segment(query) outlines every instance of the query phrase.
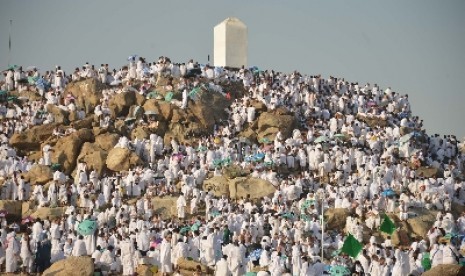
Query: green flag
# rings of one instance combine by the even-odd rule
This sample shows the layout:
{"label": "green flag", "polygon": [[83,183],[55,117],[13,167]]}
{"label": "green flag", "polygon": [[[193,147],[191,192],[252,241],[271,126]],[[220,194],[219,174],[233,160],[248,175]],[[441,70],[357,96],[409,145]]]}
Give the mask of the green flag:
{"label": "green flag", "polygon": [[357,239],[350,234],[349,235],[345,240],[343,245],[341,249],[341,252],[343,252],[354,258],[356,258],[360,252],[362,250],[363,246]]}
{"label": "green flag", "polygon": [[392,235],[396,229],[396,227],[393,221],[385,214],[384,217],[383,221],[380,226],[380,231],[384,232],[390,235]]}

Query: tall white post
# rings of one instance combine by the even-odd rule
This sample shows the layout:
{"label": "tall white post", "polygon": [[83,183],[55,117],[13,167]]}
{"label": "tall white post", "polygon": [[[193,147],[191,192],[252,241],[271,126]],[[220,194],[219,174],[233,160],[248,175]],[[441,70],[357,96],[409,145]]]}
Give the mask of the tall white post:
{"label": "tall white post", "polygon": [[324,217],[324,193],[321,198],[321,224],[322,222],[321,229],[322,229],[321,234],[321,261],[323,264],[324,252]]}
{"label": "tall white post", "polygon": [[9,45],[8,60],[8,66],[10,66],[11,58],[11,32],[12,24],[12,20],[10,20],[9,31]]}

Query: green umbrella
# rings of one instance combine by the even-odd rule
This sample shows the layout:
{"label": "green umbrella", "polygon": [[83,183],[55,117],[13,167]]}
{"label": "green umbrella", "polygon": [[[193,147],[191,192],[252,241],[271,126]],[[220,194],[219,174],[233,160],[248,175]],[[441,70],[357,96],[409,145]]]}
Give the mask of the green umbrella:
{"label": "green umbrella", "polygon": [[20,67],[17,65],[11,65],[5,70],[14,70]]}
{"label": "green umbrella", "polygon": [[328,137],[321,135],[323,136],[320,136],[314,140],[315,143],[319,143],[326,142],[328,141]]}
{"label": "green umbrella", "polygon": [[156,91],[151,91],[151,92],[147,94],[147,98],[149,99],[153,99],[157,97],[158,95],[159,97],[159,93]]}
{"label": "green umbrella", "polygon": [[61,164],[59,163],[55,163],[51,165],[51,169],[54,171],[56,171],[60,169],[61,168]]}
{"label": "green umbrella", "polygon": [[265,137],[260,140],[258,141],[261,143],[265,144],[269,144],[273,142],[274,141],[272,141],[266,137]]}
{"label": "green umbrella", "polygon": [[174,94],[172,93],[174,92],[170,92],[166,94],[165,99],[166,102],[171,102],[172,99]]}
{"label": "green umbrella", "polygon": [[335,133],[334,138],[344,140],[347,138],[346,135],[342,134],[336,134]]}
{"label": "green umbrella", "polygon": [[88,220],[83,220],[78,226],[78,230],[79,234],[86,236],[89,235],[93,235],[95,231],[98,227],[98,225],[96,221],[90,220],[86,219]]}
{"label": "green umbrella", "polygon": [[346,267],[338,265],[334,266],[331,266],[330,271],[330,275],[334,276],[338,276],[351,275],[351,274],[350,270]]}

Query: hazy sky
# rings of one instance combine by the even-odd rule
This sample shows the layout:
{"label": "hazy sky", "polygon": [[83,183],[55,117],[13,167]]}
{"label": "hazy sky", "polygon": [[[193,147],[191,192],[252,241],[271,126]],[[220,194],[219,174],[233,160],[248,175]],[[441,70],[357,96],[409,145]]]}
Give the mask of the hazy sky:
{"label": "hazy sky", "polygon": [[6,67],[8,62],[8,32],[9,20],[13,19],[12,36],[12,63],[25,66],[34,65],[45,71],[58,64],[68,71],[87,62],[92,64],[109,63],[112,68],[123,66],[129,54],[137,54],[152,61],[161,55],[169,56],[174,62],[184,62],[191,58],[206,64],[208,55],[213,56],[213,27],[229,16],[239,17],[248,27],[249,39],[249,66],[255,65],[261,68],[287,72],[297,70],[305,74],[321,74],[325,77],[331,76],[342,77],[353,82],[377,84],[384,88],[391,86],[394,91],[409,95],[414,114],[423,117],[428,134],[455,134],[461,138],[465,136],[465,91],[463,91],[465,75],[465,1],[438,1],[434,0],[396,1],[298,1],[256,0],[250,1],[228,0],[178,1],[174,0],[154,1],[122,1],[116,0],[82,1],[48,1],[0,0],[0,66]]}

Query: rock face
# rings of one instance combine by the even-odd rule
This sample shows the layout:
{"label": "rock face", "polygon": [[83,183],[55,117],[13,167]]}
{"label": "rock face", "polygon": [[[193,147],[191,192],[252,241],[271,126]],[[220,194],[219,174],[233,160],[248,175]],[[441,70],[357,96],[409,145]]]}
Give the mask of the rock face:
{"label": "rock face", "polygon": [[419,208],[415,208],[414,210],[416,214],[419,214],[417,216],[413,218],[408,218],[407,223],[411,229],[410,233],[424,238],[428,238],[427,237],[426,235],[428,231],[433,225],[436,220],[436,216],[437,212],[433,211],[423,210]]}
{"label": "rock face", "polygon": [[347,218],[350,214],[348,209],[340,208],[330,208],[326,210],[325,210],[324,214],[327,225],[326,227],[329,229],[335,229],[339,231],[343,231],[345,227],[346,221]]}
{"label": "rock face", "polygon": [[295,120],[294,116],[289,114],[281,108],[274,111],[267,112],[263,112],[258,119],[258,128],[257,132],[259,140],[266,138],[271,141],[275,138],[278,131],[281,131],[284,139],[286,139],[292,135],[292,132],[295,127]]}
{"label": "rock face", "polygon": [[9,216],[11,219],[16,219],[21,218],[22,214],[22,203],[21,201],[9,200],[0,200],[0,210],[6,210],[8,213],[7,220]]}
{"label": "rock face", "polygon": [[207,180],[204,182],[203,187],[204,190],[208,190],[210,189],[214,192],[215,196],[228,195],[232,198],[238,198],[245,197],[249,194],[251,199],[258,199],[263,197],[272,195],[276,189],[270,182],[258,178],[250,177],[239,177],[232,179],[228,179],[222,176],[218,176]]}
{"label": "rock face", "polygon": [[465,275],[465,266],[455,265],[447,265],[441,264],[423,273],[422,276],[439,276],[437,275],[444,276],[461,276]]}
{"label": "rock face", "polygon": [[125,171],[129,170],[131,166],[140,165],[142,161],[135,153],[127,149],[121,148],[114,148],[109,151],[106,161],[107,168],[113,171]]}
{"label": "rock face", "polygon": [[52,219],[59,218],[65,213],[65,208],[63,207],[58,207],[52,208],[46,207],[42,207],[37,209],[31,214],[30,215],[34,218],[46,219],[48,218]]}
{"label": "rock face", "polygon": [[183,110],[176,106],[162,100],[150,99],[145,102],[143,108],[146,112],[149,111],[156,113],[156,119],[160,122],[160,126],[157,130],[153,130],[153,132],[163,136],[165,144],[169,144],[172,138],[176,139],[180,142],[190,142],[195,136],[206,135],[211,133],[215,124],[216,123],[227,119],[227,114],[225,110],[229,104],[227,99],[219,93],[203,90],[198,93],[195,101],[189,101],[187,108]]}
{"label": "rock face", "polygon": [[62,171],[66,174],[70,174],[74,169],[76,165],[76,161],[81,149],[82,145],[86,142],[92,142],[94,138],[92,131],[89,129],[81,129],[73,133],[59,139],[53,149],[52,159],[52,163],[57,163],[62,165]]}
{"label": "rock face", "polygon": [[41,165],[36,164],[27,172],[23,174],[25,181],[27,181],[34,185],[37,184],[45,184],[51,180],[53,179],[53,173],[49,166]]}
{"label": "rock face", "polygon": [[83,144],[83,145],[79,155],[77,158],[78,162],[85,162],[90,170],[96,170],[100,176],[102,173],[106,168],[106,160],[108,152],[100,148],[96,143],[91,143],[87,142]]}
{"label": "rock face", "polygon": [[84,81],[72,82],[66,86],[65,93],[69,93],[76,99],[75,102],[78,107],[83,108],[87,114],[91,113],[98,104],[100,104],[100,99],[103,97],[101,92],[106,86],[97,80],[93,79],[82,80]]}
{"label": "rock face", "polygon": [[20,133],[15,133],[9,141],[9,144],[19,150],[28,151],[36,151],[40,150],[40,146],[42,142],[48,139],[52,135],[53,131],[58,125],[57,123],[35,126],[27,130]]}
{"label": "rock face", "polygon": [[96,144],[102,149],[106,151],[110,151],[117,143],[119,139],[119,135],[115,134],[107,133],[103,133],[105,134],[101,134],[95,137],[95,144]]}
{"label": "rock face", "polygon": [[194,260],[189,260],[185,258],[179,258],[178,261],[178,266],[181,271],[187,272],[188,273],[182,275],[187,275],[196,271],[198,265],[199,267],[199,264],[203,273],[208,274],[209,272],[208,267],[198,262],[192,261]]}
{"label": "rock face", "polygon": [[66,124],[66,126],[69,122],[69,118],[68,120],[69,114],[69,112],[62,109],[57,106],[52,104],[48,104],[46,107],[47,112],[48,112],[54,115],[54,121],[55,123]]}
{"label": "rock face", "polygon": [[61,260],[55,263],[42,274],[44,276],[92,276],[94,272],[94,264],[91,258],[86,256],[87,257],[69,257],[63,260]]}
{"label": "rock face", "polygon": [[139,264],[136,271],[138,276],[151,276],[155,274],[151,271],[149,266],[147,265],[143,265]]}
{"label": "rock face", "polygon": [[155,214],[161,214],[162,218],[165,219],[169,218],[176,215],[177,214],[177,210],[176,205],[177,197],[167,196],[163,197],[156,197],[152,198],[152,203],[153,209]]}
{"label": "rock face", "polygon": [[117,117],[126,116],[129,114],[129,110],[131,106],[135,105],[137,101],[136,96],[134,91],[130,91],[126,92],[120,93],[116,95],[110,100],[109,107],[111,111],[111,114],[113,118]]}

